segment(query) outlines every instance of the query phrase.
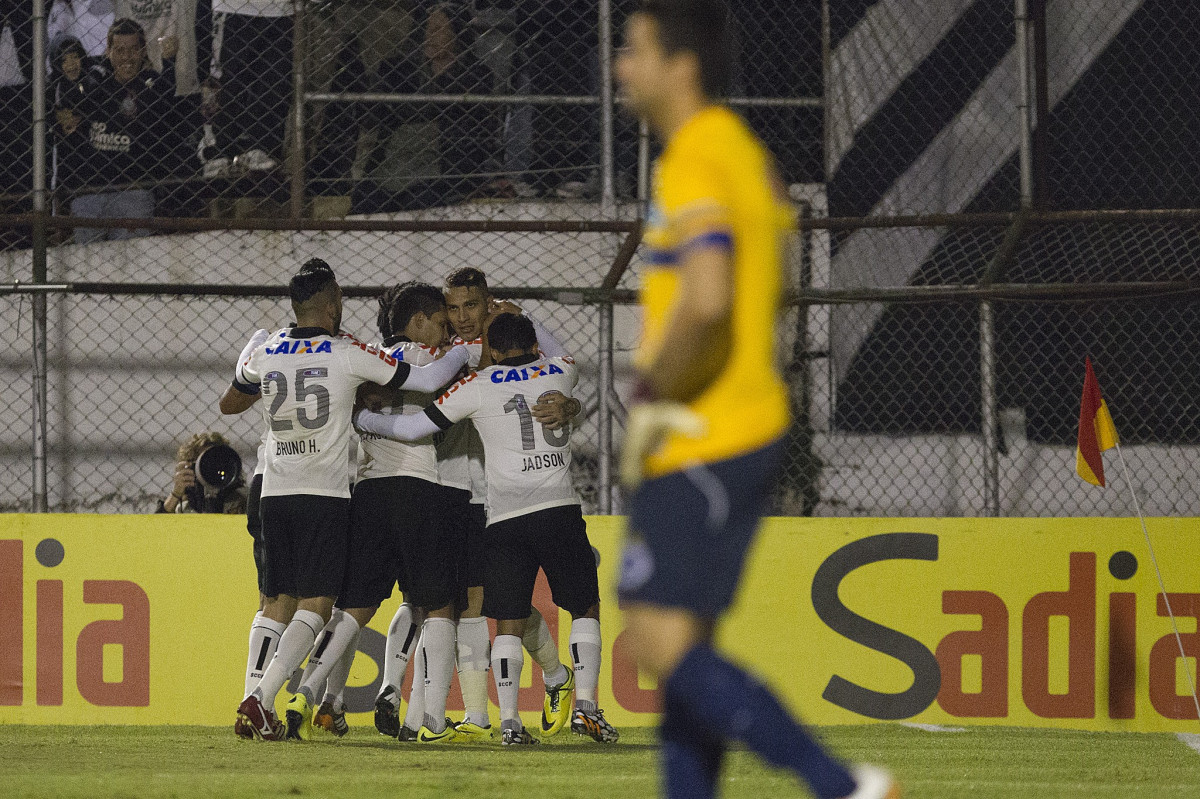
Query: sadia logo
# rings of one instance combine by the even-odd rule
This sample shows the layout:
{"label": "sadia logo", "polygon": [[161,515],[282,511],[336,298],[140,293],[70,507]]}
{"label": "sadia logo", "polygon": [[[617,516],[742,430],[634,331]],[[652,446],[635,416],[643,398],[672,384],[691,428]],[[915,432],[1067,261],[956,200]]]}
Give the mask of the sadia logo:
{"label": "sadia logo", "polygon": [[[1010,667],[1018,666],[1021,700],[1030,714],[1049,719],[1095,719],[1098,666],[1107,666],[1107,716],[1113,720],[1137,717],[1138,673],[1145,675],[1149,701],[1155,712],[1165,719],[1196,719],[1196,710],[1191,696],[1177,687],[1181,642],[1188,659],[1200,658],[1200,593],[1173,593],[1154,597],[1156,617],[1168,617],[1167,598],[1176,617],[1182,619],[1180,641],[1169,631],[1138,656],[1138,594],[1121,590],[1107,595],[1107,619],[1097,612],[1097,553],[1073,551],[1062,565],[1067,589],[1037,591],[1015,609],[996,593],[984,590],[942,590],[942,614],[979,617],[973,628],[947,633],[933,651],[911,636],[861,616],[848,608],[838,596],[839,585],[851,572],[870,564],[893,560],[938,561],[939,536],[921,533],[893,533],[862,538],[837,550],[820,565],[812,583],[812,600],[816,613],[827,626],[844,637],[903,662],[914,674],[912,686],[899,693],[882,692],[834,675],[827,684],[822,697],[840,707],[870,718],[894,720],[914,717],[936,701],[947,714],[965,718],[1002,718],[1010,716]],[[1059,657],[1054,666],[1066,665],[1066,691],[1054,691],[1052,684],[1052,619],[1067,620],[1065,665]],[[1108,560],[1108,572],[1119,581],[1129,580],[1138,570],[1137,560],[1130,552],[1118,551]],[[978,690],[967,691],[963,676],[966,659],[981,663]],[[1010,656],[1010,624],[1020,623],[1020,653]],[[1108,652],[1097,651],[1098,627],[1107,624]]]}
{"label": "sadia logo", "polygon": [[[82,698],[97,706],[148,707],[150,696],[150,609],[148,596],[138,584],[124,580],[82,580],[82,602],[88,605],[120,605],[121,618],[92,621],[84,626],[75,639],[75,686]],[[32,641],[25,640],[25,554],[22,540],[0,540],[0,641],[0,706],[22,706],[27,700],[22,671],[26,645],[35,648],[36,686],[33,698],[38,706],[61,706],[64,700],[64,582],[56,579],[36,579],[35,594],[36,631]],[[49,569],[57,567],[67,556],[61,543],[49,537],[38,544],[33,553],[37,563]],[[105,656],[116,657],[113,647],[120,647],[120,680],[105,680]]]}

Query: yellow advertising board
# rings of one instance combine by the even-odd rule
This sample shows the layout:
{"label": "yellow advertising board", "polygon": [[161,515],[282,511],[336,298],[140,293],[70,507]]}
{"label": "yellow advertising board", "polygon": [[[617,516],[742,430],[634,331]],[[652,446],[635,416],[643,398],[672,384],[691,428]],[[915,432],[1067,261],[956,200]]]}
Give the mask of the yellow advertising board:
{"label": "yellow advertising board", "polygon": [[[1148,519],[1168,593],[1162,597],[1137,519],[781,519],[768,519],[752,555],[737,604],[720,629],[720,644],[733,658],[748,663],[810,724],[849,724],[891,719],[933,724],[994,724],[1106,730],[1195,731],[1196,711],[1186,677],[1200,655],[1200,519]],[[249,538],[238,516],[7,515],[0,519],[0,723],[71,724],[232,724],[244,677],[247,635],[258,602]],[[605,653],[599,703],[617,727],[654,723],[657,692],[631,661],[614,594],[624,520],[592,516],[588,532],[599,553]],[[346,696],[353,724],[369,725],[387,626],[399,599],[393,596],[363,633]],[[565,655],[570,618],[554,610],[543,582],[535,597]],[[534,719],[541,704],[540,675],[527,661],[520,704]],[[1167,614],[1167,599],[1180,625],[1177,641]],[[456,686],[448,707],[462,708]]]}

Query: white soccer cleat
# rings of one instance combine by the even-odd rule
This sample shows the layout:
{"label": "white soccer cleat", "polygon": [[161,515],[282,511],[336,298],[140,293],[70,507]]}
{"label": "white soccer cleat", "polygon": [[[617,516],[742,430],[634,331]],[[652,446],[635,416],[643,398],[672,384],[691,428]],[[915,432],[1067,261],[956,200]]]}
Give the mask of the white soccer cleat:
{"label": "white soccer cleat", "polygon": [[851,774],[857,785],[856,789],[844,799],[900,799],[901,794],[898,783],[888,771],[880,767],[864,763],[855,765],[851,769]]}

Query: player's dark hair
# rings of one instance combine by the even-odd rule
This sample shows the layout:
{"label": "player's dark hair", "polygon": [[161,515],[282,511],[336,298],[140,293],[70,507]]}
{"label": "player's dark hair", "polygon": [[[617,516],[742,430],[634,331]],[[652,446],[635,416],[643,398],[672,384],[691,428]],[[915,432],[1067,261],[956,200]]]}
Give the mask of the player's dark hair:
{"label": "player's dark hair", "polygon": [[462,267],[452,272],[447,278],[445,284],[446,288],[467,287],[479,287],[485,295],[490,293],[486,277],[482,271],[473,267]]}
{"label": "player's dark hair", "polygon": [[692,52],[697,58],[700,69],[701,88],[709,98],[721,97],[727,92],[732,79],[734,60],[733,37],[729,22],[729,9],[725,0],[642,0],[637,12],[652,18],[656,23],[660,45],[669,56],[682,52]]}
{"label": "player's dark hair", "polygon": [[529,351],[537,348],[537,337],[532,321],[526,316],[507,313],[503,313],[496,316],[489,326],[487,333],[487,338],[489,346],[493,352],[506,352],[516,350]]}
{"label": "player's dark hair", "polygon": [[402,333],[415,314],[419,312],[431,317],[437,312],[446,309],[445,300],[441,290],[430,284],[417,281],[408,281],[389,288],[380,299],[380,309],[377,318],[380,333],[385,340]]}
{"label": "player's dark hair", "polygon": [[330,266],[320,258],[313,258],[306,262],[289,283],[289,291],[291,299],[294,304],[301,304],[306,302],[316,295],[336,283],[336,279]]}
{"label": "player's dark hair", "polygon": [[136,20],[129,18],[118,18],[109,28],[106,41],[107,45],[111,48],[114,36],[121,35],[137,35],[142,48],[146,46],[146,36],[144,28]]}

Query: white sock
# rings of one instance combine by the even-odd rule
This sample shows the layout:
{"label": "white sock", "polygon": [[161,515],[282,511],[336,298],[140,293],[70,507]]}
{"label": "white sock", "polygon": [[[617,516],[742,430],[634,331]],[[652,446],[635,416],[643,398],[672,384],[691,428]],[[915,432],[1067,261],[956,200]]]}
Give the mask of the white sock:
{"label": "white sock", "polygon": [[482,617],[460,619],[457,628],[457,655],[458,677],[465,708],[465,721],[485,727],[490,725],[487,677],[490,654],[490,640],[487,619]]}
{"label": "white sock", "polygon": [[575,708],[591,713],[596,712],[598,682],[601,662],[602,644],[599,621],[595,619],[581,618],[573,620],[569,641],[575,673]]}
{"label": "white sock", "polygon": [[245,684],[243,698],[248,697],[261,680],[267,666],[275,654],[279,640],[287,625],[265,617],[260,610],[254,617],[249,636]]}
{"label": "white sock", "polygon": [[412,652],[416,650],[418,628],[413,623],[413,606],[408,603],[402,603],[390,623],[386,641],[383,677],[380,692],[391,686],[398,700]]}
{"label": "white sock", "polygon": [[330,670],[327,680],[326,693],[321,702],[329,702],[335,712],[344,712],[345,707],[344,696],[345,689],[361,635],[361,628],[357,628],[355,632],[353,639],[348,645],[342,656]]}
{"label": "white sock", "polygon": [[497,635],[493,643],[492,652],[492,670],[497,690],[502,726],[515,720],[518,730],[521,726],[518,708],[518,698],[523,660],[523,652],[520,638],[514,635]]}
{"label": "white sock", "polygon": [[304,695],[310,704],[315,704],[322,687],[359,633],[359,625],[354,618],[340,609],[334,609],[329,622],[318,637],[316,645],[308,660],[298,692]]}
{"label": "white sock", "polygon": [[[418,731],[424,723],[425,695],[424,685],[426,677],[425,668],[425,658],[417,657],[414,662],[414,669],[411,690],[408,700],[409,704],[403,725],[414,731]],[[419,653],[423,645],[422,637],[418,637],[412,651]]]}
{"label": "white sock", "polygon": [[522,643],[542,670],[545,684],[551,687],[559,686],[567,682],[568,672],[559,657],[558,648],[549,631],[547,623],[541,613],[534,607],[526,624]]}
{"label": "white sock", "polygon": [[311,649],[319,632],[324,626],[324,621],[320,615],[314,612],[305,610],[297,610],[281,636],[277,650],[254,693],[259,697],[268,708],[272,708],[276,696]]}
{"label": "white sock", "polygon": [[420,654],[426,673],[424,684],[425,698],[424,725],[437,734],[445,729],[445,714],[447,698],[454,672],[455,652],[455,622],[448,618],[429,618],[424,622],[422,630],[422,648]]}

